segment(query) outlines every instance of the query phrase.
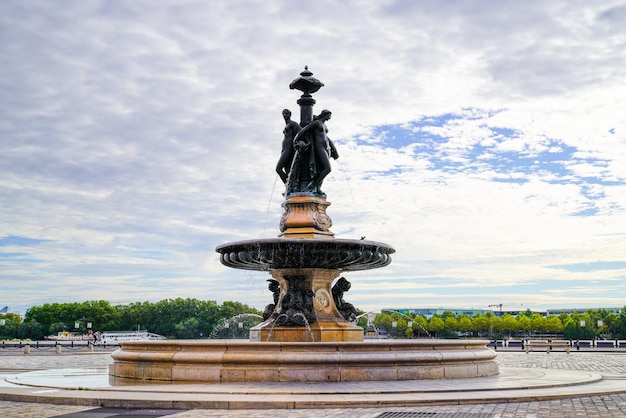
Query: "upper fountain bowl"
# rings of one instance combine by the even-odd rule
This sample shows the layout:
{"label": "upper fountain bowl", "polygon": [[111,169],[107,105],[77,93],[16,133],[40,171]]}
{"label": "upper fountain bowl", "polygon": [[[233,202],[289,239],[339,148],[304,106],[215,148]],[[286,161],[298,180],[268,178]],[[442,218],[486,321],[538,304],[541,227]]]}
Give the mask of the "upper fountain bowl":
{"label": "upper fountain bowl", "polygon": [[314,238],[308,239],[286,238],[265,239],[241,241],[222,244],[215,250],[221,254],[220,261],[226,266],[237,269],[267,271],[271,269],[304,268],[339,269],[343,271],[355,271],[372,269],[387,266],[391,261],[390,255],[396,251],[390,246],[383,243],[365,240]]}

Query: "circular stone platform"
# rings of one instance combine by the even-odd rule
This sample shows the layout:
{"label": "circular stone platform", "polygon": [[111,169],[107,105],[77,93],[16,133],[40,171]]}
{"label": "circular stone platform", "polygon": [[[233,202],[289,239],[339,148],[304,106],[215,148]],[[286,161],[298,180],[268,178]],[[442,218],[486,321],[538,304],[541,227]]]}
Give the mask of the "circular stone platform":
{"label": "circular stone platform", "polygon": [[177,409],[307,409],[334,408],[358,408],[479,403],[533,401],[624,392],[623,381],[604,378],[597,372],[545,369],[503,368],[498,376],[464,379],[421,380],[370,382],[259,383],[184,384],[159,384],[128,386],[109,386],[107,369],[60,369],[36,371],[5,377],[5,385],[0,385],[0,399],[27,402],[39,402],[90,406]]}
{"label": "circular stone platform", "polygon": [[133,384],[144,381],[166,383],[299,382],[341,382],[392,381],[471,378],[497,375],[499,371],[495,352],[487,347],[487,340],[429,340],[366,340],[362,342],[253,342],[242,340],[206,340],[131,342],[120,342],[121,348],[112,354],[114,361],[108,369],[113,384]]}

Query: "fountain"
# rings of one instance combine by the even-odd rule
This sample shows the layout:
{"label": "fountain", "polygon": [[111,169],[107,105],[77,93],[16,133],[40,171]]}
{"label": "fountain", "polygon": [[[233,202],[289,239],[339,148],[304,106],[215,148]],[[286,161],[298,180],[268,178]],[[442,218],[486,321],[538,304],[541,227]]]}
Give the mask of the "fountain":
{"label": "fountain", "polygon": [[331,172],[330,159],[339,157],[335,144],[328,138],[326,123],[333,113],[323,109],[318,116],[312,116],[315,99],[311,96],[324,85],[306,68],[289,86],[304,93],[297,102],[300,107],[300,124],[291,120],[291,112],[285,108],[283,115],[286,123],[282,151],[276,170],[285,186],[279,237],[226,243],[217,247],[222,265],[237,269],[266,271],[274,278],[269,280],[274,302],[266,307],[263,322],[250,329],[250,340],[127,342],[113,354],[114,362],[110,365],[109,374],[113,384],[143,381],[168,382],[275,382],[376,381],[479,377],[495,375],[499,372],[494,353],[484,340],[363,340],[363,329],[352,322],[357,314],[353,306],[344,300],[344,293],[350,289],[350,282],[340,274],[384,267],[388,265],[395,250],[387,244],[363,239],[338,239],[331,231],[332,221],[325,211],[330,204],[321,188],[324,179]]}

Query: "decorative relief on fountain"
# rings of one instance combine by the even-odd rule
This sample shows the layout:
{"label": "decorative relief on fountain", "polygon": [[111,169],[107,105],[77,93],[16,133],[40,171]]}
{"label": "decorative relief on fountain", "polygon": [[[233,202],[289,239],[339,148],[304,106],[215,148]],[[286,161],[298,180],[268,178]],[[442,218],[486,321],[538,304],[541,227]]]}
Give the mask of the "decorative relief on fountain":
{"label": "decorative relief on fountain", "polygon": [[288,238],[331,238],[335,235],[329,230],[332,225],[332,221],[326,213],[326,208],[331,204],[324,199],[308,196],[297,196],[286,200],[283,204],[284,212],[281,218],[280,225],[281,236]]}
{"label": "decorative relief on fountain", "polygon": [[318,289],[315,293],[314,306],[320,310],[324,310],[328,308],[330,306],[330,302],[332,299],[329,293],[324,289]]}

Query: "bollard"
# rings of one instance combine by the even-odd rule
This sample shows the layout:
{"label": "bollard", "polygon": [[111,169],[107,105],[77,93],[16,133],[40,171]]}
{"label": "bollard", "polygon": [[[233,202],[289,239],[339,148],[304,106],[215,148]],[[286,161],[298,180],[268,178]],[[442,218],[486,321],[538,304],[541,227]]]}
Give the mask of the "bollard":
{"label": "bollard", "polygon": [[61,344],[57,343],[56,342],[55,349],[55,354],[60,354],[58,355],[62,354],[62,348]]}
{"label": "bollard", "polygon": [[88,352],[92,353],[93,351],[94,353],[94,346],[91,341],[88,341]]}
{"label": "bollard", "polygon": [[30,353],[30,344],[26,344],[25,348],[24,349],[24,353],[25,355],[29,355]]}

